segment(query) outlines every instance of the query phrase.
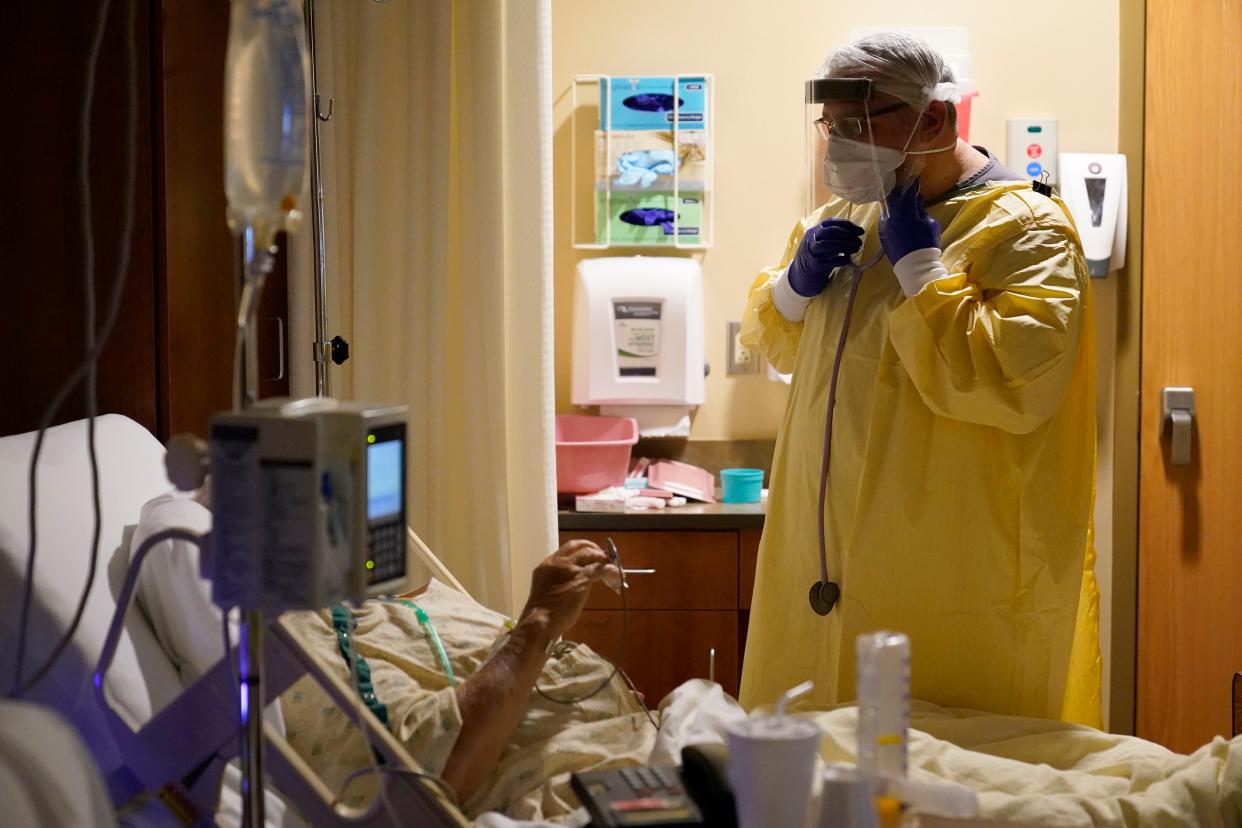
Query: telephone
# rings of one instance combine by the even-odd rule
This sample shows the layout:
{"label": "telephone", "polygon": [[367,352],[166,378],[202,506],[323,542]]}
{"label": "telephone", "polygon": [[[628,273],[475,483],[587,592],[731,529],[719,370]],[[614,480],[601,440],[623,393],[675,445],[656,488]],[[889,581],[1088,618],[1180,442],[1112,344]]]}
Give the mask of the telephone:
{"label": "telephone", "polygon": [[719,744],[700,744],[683,747],[681,768],[653,766],[629,767],[572,774],[571,785],[592,817],[591,825],[600,828],[683,826],[708,826],[712,828],[737,828],[735,803],[728,777],[728,748]]}

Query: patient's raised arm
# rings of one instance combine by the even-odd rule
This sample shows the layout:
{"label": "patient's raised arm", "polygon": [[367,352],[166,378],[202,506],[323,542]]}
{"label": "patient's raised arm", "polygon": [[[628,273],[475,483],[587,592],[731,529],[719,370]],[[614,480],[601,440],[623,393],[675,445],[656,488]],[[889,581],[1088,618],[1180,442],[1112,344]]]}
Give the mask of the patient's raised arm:
{"label": "patient's raised arm", "polygon": [[491,771],[526,709],[527,701],[548,657],[549,646],[576,624],[593,583],[602,579],[615,582],[621,577],[602,549],[587,540],[571,541],[543,560],[533,571],[530,596],[512,632],[497,653],[477,672],[455,690],[463,727],[441,775],[464,802]]}

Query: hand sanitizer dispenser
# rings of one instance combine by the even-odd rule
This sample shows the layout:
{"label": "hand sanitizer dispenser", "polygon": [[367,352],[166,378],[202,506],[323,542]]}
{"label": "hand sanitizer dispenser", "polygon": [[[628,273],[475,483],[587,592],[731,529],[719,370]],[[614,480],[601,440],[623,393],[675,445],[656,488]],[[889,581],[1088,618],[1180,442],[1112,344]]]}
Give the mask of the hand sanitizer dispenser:
{"label": "hand sanitizer dispenser", "polygon": [[1082,241],[1091,277],[1101,278],[1125,265],[1127,212],[1127,173],[1126,156],[1118,154],[1063,153],[1059,157],[1061,194],[1072,214]]}
{"label": "hand sanitizer dispenser", "polygon": [[689,411],[704,402],[704,336],[702,275],[699,263],[692,258],[636,256],[586,259],[578,264],[574,298],[571,402],[581,406],[599,405],[603,415],[635,417],[642,436],[689,436]]}

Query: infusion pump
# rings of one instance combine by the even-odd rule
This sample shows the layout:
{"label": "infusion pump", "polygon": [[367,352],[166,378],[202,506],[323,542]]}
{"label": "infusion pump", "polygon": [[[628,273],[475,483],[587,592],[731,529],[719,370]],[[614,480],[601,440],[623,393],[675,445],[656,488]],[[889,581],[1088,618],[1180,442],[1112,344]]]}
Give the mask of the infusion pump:
{"label": "infusion pump", "polygon": [[203,556],[203,575],[213,583],[213,601],[220,607],[269,610],[322,608],[344,599],[359,601],[367,595],[399,593],[407,575],[405,490],[407,453],[406,409],[322,398],[266,400],[247,410],[217,414],[210,419],[209,444],[213,521],[210,554]]}

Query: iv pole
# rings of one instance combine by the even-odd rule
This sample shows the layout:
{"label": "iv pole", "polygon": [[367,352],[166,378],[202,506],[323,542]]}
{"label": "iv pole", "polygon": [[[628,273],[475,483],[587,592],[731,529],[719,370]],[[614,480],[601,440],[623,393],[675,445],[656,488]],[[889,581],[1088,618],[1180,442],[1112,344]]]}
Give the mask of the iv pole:
{"label": "iv pole", "polygon": [[[239,655],[242,730],[239,748],[242,772],[243,824],[246,828],[262,828],[265,821],[264,783],[263,688],[263,633],[266,620],[261,610],[242,608],[240,628]],[[312,120],[311,174],[315,281],[315,340],[313,344],[316,396],[323,397],[330,394],[327,365],[329,359],[339,365],[348,359],[348,342],[338,335],[329,342],[326,337],[326,260],[321,159],[320,123],[332,120],[335,98],[330,98],[327,114],[321,113],[317,77],[314,0],[304,0],[305,32],[310,69],[310,91],[314,108]],[[234,376],[234,410],[248,409],[258,401],[258,373],[255,319],[266,275],[271,270],[273,250],[256,249],[254,227],[248,227],[238,241],[237,255],[239,311]]]}
{"label": "iv pole", "polygon": [[[243,728],[240,737],[239,759],[242,771],[242,828],[261,828],[265,825],[263,708],[264,615],[260,610],[243,608],[241,615],[239,649],[240,704]],[[312,202],[314,237],[316,339],[314,344],[315,396],[328,395],[327,361],[331,348],[326,341],[326,267],[322,202],[323,196],[320,168],[320,122],[331,119],[333,103],[330,99],[328,116],[320,115],[314,40],[314,0],[305,0],[306,32],[309,57],[313,110],[313,138],[311,162]],[[271,265],[270,255],[255,250],[253,228],[247,228],[240,245],[242,312],[238,319],[243,355],[234,407],[239,410],[251,407],[258,400],[257,353],[253,324],[258,303],[253,294],[261,294],[264,276]]]}
{"label": "iv pole", "polygon": [[330,97],[327,115],[321,113],[317,77],[315,22],[315,0],[305,0],[306,35],[309,56],[311,92],[313,104],[313,134],[310,172],[312,192],[312,222],[314,246],[315,293],[315,339],[313,345],[313,356],[315,371],[315,396],[329,396],[328,360],[333,358],[333,344],[326,340],[326,262],[320,132],[321,124],[332,120],[334,109],[334,97]]}
{"label": "iv pole", "polygon": [[[242,772],[243,828],[261,828],[265,824],[263,707],[263,637],[265,618],[260,610],[244,609],[241,614],[239,650],[239,671],[243,728],[240,738],[239,756]],[[310,70],[311,93],[314,106],[311,172],[315,280],[315,330],[314,355],[316,396],[328,396],[327,360],[334,356],[333,345],[326,341],[326,265],[320,137],[320,121],[327,122],[333,115],[334,99],[330,99],[328,114],[321,114],[317,82],[314,0],[305,0],[306,33]],[[251,407],[258,399],[258,370],[254,320],[265,277],[271,266],[270,252],[255,250],[253,228],[247,228],[239,244],[239,293],[242,298],[238,322],[240,364],[235,365],[234,409],[239,410]]]}

